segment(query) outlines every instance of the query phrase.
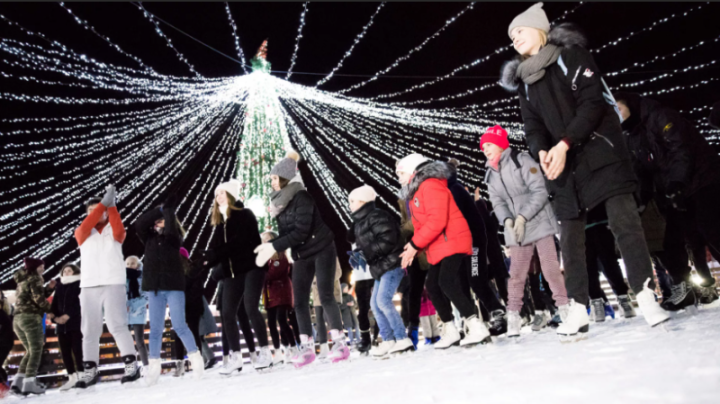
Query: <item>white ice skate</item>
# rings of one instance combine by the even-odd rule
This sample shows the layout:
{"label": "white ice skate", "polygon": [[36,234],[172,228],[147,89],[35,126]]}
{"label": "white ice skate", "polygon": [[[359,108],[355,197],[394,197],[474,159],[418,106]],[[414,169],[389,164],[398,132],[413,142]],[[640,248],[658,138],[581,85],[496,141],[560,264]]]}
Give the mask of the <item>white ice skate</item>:
{"label": "white ice skate", "polygon": [[470,346],[483,343],[487,343],[491,341],[490,333],[482,320],[475,315],[464,320],[465,336],[460,343],[461,346]]}
{"label": "white ice skate", "polygon": [[74,373],[69,375],[68,381],[59,388],[59,391],[63,392],[71,389],[74,388],[78,380],[78,373]]}
{"label": "white ice skate", "polygon": [[228,376],[232,374],[232,373],[236,371],[241,372],[243,364],[242,352],[231,352],[228,359],[227,364],[220,370],[220,374],[224,376]]}
{"label": "white ice skate", "polygon": [[654,290],[649,289],[648,285],[650,281],[650,277],[644,282],[644,286],[642,291],[636,295],[637,302],[640,310],[641,310],[646,321],[652,327],[665,322],[670,318],[669,314],[664,310],[656,300]]}
{"label": "white ice skate", "polygon": [[507,338],[516,338],[520,336],[521,324],[521,320],[519,312],[515,311],[507,311]]}
{"label": "white ice skate", "polygon": [[390,340],[386,341],[383,341],[379,344],[370,350],[370,354],[372,357],[377,359],[382,358],[387,358],[391,350],[395,345],[395,340]]}
{"label": "white ice skate", "polygon": [[439,341],[434,344],[434,349],[446,349],[452,346],[456,346],[460,344],[461,338],[459,332],[454,323],[451,321],[443,324],[443,328],[441,332],[441,337]]}
{"label": "white ice skate", "polygon": [[269,346],[264,346],[266,347],[262,347],[258,353],[256,360],[254,364],[256,371],[266,371],[273,366],[273,359],[270,350]]}
{"label": "white ice skate", "polygon": [[586,307],[583,304],[576,303],[572,298],[569,303],[567,318],[563,320],[563,323],[558,327],[556,332],[562,343],[575,342],[587,338],[587,334],[589,330],[589,318]]}
{"label": "white ice skate", "polygon": [[327,358],[330,352],[329,347],[327,342],[325,343],[321,343],[320,346],[320,351],[316,358],[318,360],[322,362],[324,362]]}
{"label": "white ice skate", "polygon": [[203,377],[204,373],[204,359],[200,350],[198,350],[193,353],[188,355],[188,357],[193,372],[192,373],[194,379],[199,379]]}
{"label": "white ice skate", "polygon": [[149,359],[148,369],[144,376],[146,380],[146,385],[151,386],[157,384],[159,378],[161,373],[162,368],[161,363],[161,359]]}
{"label": "white ice skate", "polygon": [[398,354],[410,351],[411,352],[415,350],[414,344],[411,339],[407,337],[401,340],[396,341],[392,348],[390,349],[389,354]]}

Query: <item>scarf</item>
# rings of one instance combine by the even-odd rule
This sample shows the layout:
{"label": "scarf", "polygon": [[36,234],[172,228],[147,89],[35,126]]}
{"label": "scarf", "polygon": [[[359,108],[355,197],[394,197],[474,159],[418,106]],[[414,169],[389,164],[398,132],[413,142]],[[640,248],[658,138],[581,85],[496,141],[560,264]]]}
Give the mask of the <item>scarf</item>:
{"label": "scarf", "polygon": [[271,201],[270,204],[270,211],[271,217],[276,218],[287,206],[299,191],[305,190],[302,180],[296,181],[295,179],[279,191],[274,191],[270,196]]}
{"label": "scarf", "polygon": [[137,298],[141,296],[140,291],[140,286],[138,281],[141,271],[129,268],[126,268],[126,274],[128,282],[128,299],[132,299]]}
{"label": "scarf", "polygon": [[228,205],[226,204],[224,205],[219,205],[218,207],[221,214],[225,222],[227,222],[227,215]]}
{"label": "scarf", "polygon": [[522,62],[518,67],[516,73],[516,78],[520,78],[525,83],[529,85],[533,84],[543,78],[545,74],[545,69],[549,66],[555,63],[560,55],[563,48],[552,44],[547,44],[535,55]]}
{"label": "scarf", "polygon": [[66,285],[80,280],[80,275],[73,275],[69,276],[62,276],[60,279],[61,283],[64,285]]}

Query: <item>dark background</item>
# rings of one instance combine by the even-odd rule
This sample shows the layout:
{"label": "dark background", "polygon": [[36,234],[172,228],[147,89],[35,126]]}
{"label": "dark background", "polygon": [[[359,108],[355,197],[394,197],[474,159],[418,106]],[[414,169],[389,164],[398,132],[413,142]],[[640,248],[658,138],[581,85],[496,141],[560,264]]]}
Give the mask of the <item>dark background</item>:
{"label": "dark background", "polygon": [[[383,78],[352,92],[351,96],[368,97],[402,90],[448,72],[511,43],[506,33],[510,20],[533,3],[478,3],[429,44]],[[678,17],[596,54],[596,60],[602,71],[612,71],[696,44],[700,39],[709,42],[700,49],[607,79],[610,86],[651,78],[669,70],[710,62],[718,55],[720,4],[712,3],[684,17]],[[332,80],[319,88],[330,92],[344,89],[369,77],[347,77],[342,74],[369,76],[386,67],[431,35],[469,3],[390,3],[381,10],[374,23]],[[312,86],[335,67],[377,7],[378,3],[312,3],[309,7],[291,82]],[[191,73],[134,4],[126,3],[86,3],[67,3],[74,13],[161,74],[190,77]],[[230,3],[247,64],[265,38],[269,40],[268,58],[274,71],[287,71],[295,45],[302,3]],[[639,30],[674,14],[679,15],[703,3],[585,3],[565,19],[584,28],[590,50]],[[78,24],[56,3],[1,3],[0,13],[29,29],[37,31],[99,61],[134,68],[139,67]],[[142,3],[150,12],[219,51],[237,59],[224,2],[182,3]],[[387,101],[413,101],[453,94],[496,81],[501,64],[514,55],[507,51],[446,81]],[[241,66],[160,22],[160,27],[202,75],[211,78],[243,74]],[[145,108],[149,105],[111,106],[66,106],[0,101],[0,118],[90,115]],[[7,93],[106,98],[132,97],[105,90],[79,90],[41,85],[0,77],[1,91]],[[717,81],[696,88],[652,97],[681,110],[710,105],[720,97]],[[304,179],[336,235],[341,262],[347,273],[345,229],[305,164],[300,164]],[[171,188],[178,193],[187,192],[226,128],[227,122],[174,180]],[[717,68],[707,68],[691,73],[679,74],[636,88],[641,91],[658,90],[719,76]],[[417,108],[464,107],[510,96],[503,89],[495,88],[455,100],[424,105]],[[2,176],[0,188],[11,189],[49,176],[55,167],[42,166],[21,177]],[[349,191],[362,183],[342,170],[329,153],[316,146],[341,186]],[[4,238],[0,258],[4,271],[20,266],[22,262],[4,262],[19,250],[31,247],[33,239],[17,244]],[[42,40],[33,39],[0,21],[0,38],[11,38],[46,45]],[[0,197],[12,203],[0,207],[0,215],[27,202],[18,198],[21,193],[44,192],[40,189],[27,189]],[[578,3],[544,3],[550,21],[577,7]],[[142,247],[131,229],[124,247],[126,254],[142,254]],[[67,246],[45,258],[51,264],[76,246],[74,240],[68,240]],[[484,160],[478,150],[468,169],[481,176]],[[29,73],[2,63],[0,70],[15,74]],[[394,190],[382,189],[381,197],[392,204]],[[83,210],[79,201],[99,192],[91,189],[77,201],[78,215]],[[686,116],[694,121],[708,116],[707,111]],[[151,207],[163,201],[164,193],[151,198]],[[17,129],[17,125],[0,124],[0,131]],[[81,162],[83,169],[92,170],[92,160]],[[468,137],[467,144],[477,146],[477,139]],[[394,165],[390,159],[382,158],[390,170]],[[222,159],[237,158],[233,153],[225,153]],[[29,142],[41,135],[32,135],[21,140]],[[430,133],[425,133],[426,141],[435,141]],[[12,59],[10,55],[0,52],[0,58]],[[520,121],[518,117],[499,119]],[[286,73],[273,73],[283,79]],[[58,267],[46,275],[55,275]],[[52,133],[41,136],[62,136]],[[58,79],[57,75],[43,78]]]}

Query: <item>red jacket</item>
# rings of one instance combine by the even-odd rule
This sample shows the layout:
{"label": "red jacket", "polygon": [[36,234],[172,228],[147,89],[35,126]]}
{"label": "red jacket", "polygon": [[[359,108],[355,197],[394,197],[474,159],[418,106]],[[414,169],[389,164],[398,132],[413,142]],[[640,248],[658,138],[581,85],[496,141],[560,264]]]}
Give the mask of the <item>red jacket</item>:
{"label": "red jacket", "polygon": [[265,278],[265,289],[263,294],[265,309],[280,306],[288,306],[293,307],[293,292],[290,274],[291,266],[286,257],[279,260],[270,260],[268,264],[269,268]]}
{"label": "red jacket", "polygon": [[434,266],[446,257],[457,254],[472,255],[472,235],[465,219],[455,202],[445,179],[431,177],[422,181],[409,204],[413,224],[415,232],[411,242],[416,249],[420,250],[425,249],[427,253],[428,262]]}

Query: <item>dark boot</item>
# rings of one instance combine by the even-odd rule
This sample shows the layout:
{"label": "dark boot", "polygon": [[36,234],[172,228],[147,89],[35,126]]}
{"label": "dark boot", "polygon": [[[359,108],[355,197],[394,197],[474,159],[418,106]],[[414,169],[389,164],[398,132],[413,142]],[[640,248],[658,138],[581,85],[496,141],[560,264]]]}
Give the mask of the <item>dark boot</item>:
{"label": "dark boot", "polygon": [[363,331],[361,329],[361,340],[357,348],[357,349],[360,353],[364,353],[369,351],[372,347],[370,335],[370,331],[369,330]]}

